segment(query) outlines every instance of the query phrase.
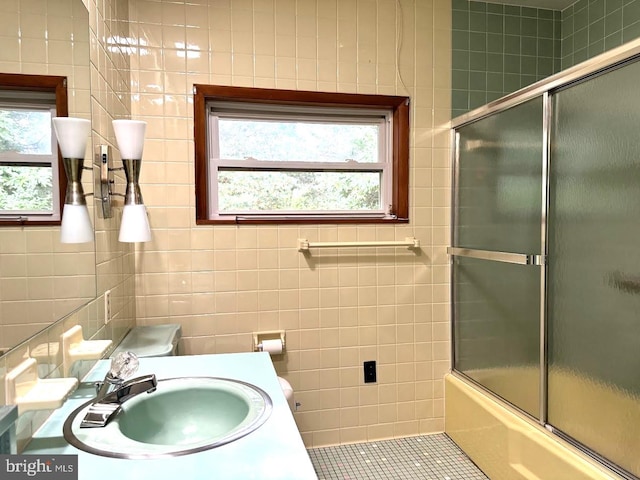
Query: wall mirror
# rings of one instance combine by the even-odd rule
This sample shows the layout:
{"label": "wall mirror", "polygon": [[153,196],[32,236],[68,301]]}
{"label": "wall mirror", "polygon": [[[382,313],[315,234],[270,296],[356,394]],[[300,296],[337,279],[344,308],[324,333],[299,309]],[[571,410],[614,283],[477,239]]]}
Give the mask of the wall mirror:
{"label": "wall mirror", "polygon": [[[95,242],[79,244],[60,244],[60,226],[23,226],[17,221],[15,226],[0,226],[0,355],[67,315],[96,297],[96,265]],[[0,16],[5,27],[0,34],[0,73],[12,73],[65,76],[67,80],[68,115],[90,119],[89,16],[83,0],[32,0],[28,2],[0,2]],[[86,192],[93,192],[92,171],[87,170],[82,177]],[[86,155],[85,167],[92,167],[91,155]],[[93,198],[88,196],[89,211],[93,213]],[[86,152],[92,152],[90,144]]]}

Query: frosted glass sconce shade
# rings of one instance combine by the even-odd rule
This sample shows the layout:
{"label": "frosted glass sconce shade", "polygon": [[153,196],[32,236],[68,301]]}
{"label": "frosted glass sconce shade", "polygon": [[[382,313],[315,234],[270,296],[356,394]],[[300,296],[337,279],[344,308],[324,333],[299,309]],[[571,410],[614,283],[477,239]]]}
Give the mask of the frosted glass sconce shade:
{"label": "frosted glass sconce shade", "polygon": [[122,159],[142,159],[146,126],[146,122],[142,121],[130,120],[122,119],[124,120],[113,120],[112,124]]}
{"label": "frosted glass sconce shade", "polygon": [[82,176],[84,159],[88,136],[90,132],[90,120],[66,117],[57,117],[52,119],[55,133],[62,156],[67,182],[62,218],[61,231],[61,243],[84,243],[93,241],[94,236],[81,180]]}
{"label": "frosted glass sconce shade", "polygon": [[125,204],[120,228],[119,237],[119,242],[146,242],[151,240],[151,236],[150,227],[145,206],[142,204],[133,204],[127,205]]}
{"label": "frosted glass sconce shade", "polygon": [[64,210],[61,227],[61,243],[83,243],[92,242],[94,238],[93,232],[88,210],[86,203],[85,205],[65,205]]}
{"label": "frosted glass sconce shade", "polygon": [[59,147],[63,158],[67,158],[84,159],[87,140],[90,130],[90,121],[85,119],[66,117],[57,117],[52,119]]}

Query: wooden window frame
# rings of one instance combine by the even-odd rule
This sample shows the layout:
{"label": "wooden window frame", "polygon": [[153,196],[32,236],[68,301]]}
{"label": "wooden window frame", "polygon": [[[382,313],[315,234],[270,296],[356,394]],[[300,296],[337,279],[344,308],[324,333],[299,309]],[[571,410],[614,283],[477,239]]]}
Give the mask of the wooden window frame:
{"label": "wooden window frame", "polygon": [[[5,90],[41,92],[50,92],[55,94],[56,117],[64,117],[68,116],[67,76],[12,74],[0,73],[0,90]],[[60,219],[41,218],[43,219],[4,219],[0,216],[0,227],[14,226],[18,225],[27,226],[32,225],[37,226],[56,225],[60,225],[62,216],[67,183],[64,167],[61,155],[58,148],[58,160],[57,164],[58,176],[58,198],[60,215]]]}
{"label": "wooden window frame", "polygon": [[[409,223],[409,97],[397,96],[332,93],[194,84],[194,120],[196,225],[229,224],[311,224],[374,223],[378,224],[397,223]],[[387,108],[391,110],[393,115],[392,150],[392,195],[391,216],[386,218],[347,217],[326,215],[285,217],[275,216],[271,218],[234,217],[227,219],[209,218],[208,158],[207,125],[207,112],[206,103],[212,100],[240,102],[258,104],[275,104],[299,106],[374,109]]]}

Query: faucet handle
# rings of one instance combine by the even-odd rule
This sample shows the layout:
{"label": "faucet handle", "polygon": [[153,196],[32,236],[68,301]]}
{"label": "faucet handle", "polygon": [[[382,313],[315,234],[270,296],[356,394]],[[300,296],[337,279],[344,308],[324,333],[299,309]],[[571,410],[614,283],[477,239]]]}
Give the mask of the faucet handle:
{"label": "faucet handle", "polygon": [[138,357],[132,352],[128,351],[119,353],[114,357],[112,358],[109,376],[115,379],[123,380],[129,377],[138,370],[139,362]]}

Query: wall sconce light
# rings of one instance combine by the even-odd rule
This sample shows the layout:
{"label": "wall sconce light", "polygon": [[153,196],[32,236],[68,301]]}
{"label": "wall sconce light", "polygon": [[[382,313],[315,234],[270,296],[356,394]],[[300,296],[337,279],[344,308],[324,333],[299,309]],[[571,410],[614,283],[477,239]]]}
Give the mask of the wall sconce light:
{"label": "wall sconce light", "polygon": [[58,143],[63,159],[63,163],[67,179],[67,185],[61,224],[61,243],[86,243],[95,240],[81,180],[87,139],[90,132],[90,121],[85,119],[66,117],[57,117],[52,119]]}
{"label": "wall sconce light", "polygon": [[[151,240],[151,231],[139,184],[139,179],[146,126],[146,122],[125,119],[112,122],[123,165],[119,168],[109,168],[110,156],[110,147],[103,145],[99,146],[97,162],[100,167],[100,184],[96,191],[101,191],[100,199],[102,207],[101,212],[104,218],[111,218],[111,195],[124,196],[124,206],[119,235],[119,242],[146,242]],[[125,195],[111,192],[113,181],[110,176],[111,171],[124,170],[126,181]]]}
{"label": "wall sconce light", "polygon": [[151,240],[150,226],[139,185],[139,179],[146,126],[146,122],[133,120],[113,120],[113,128],[121,155],[127,183],[125,193],[124,207],[119,236],[119,242],[146,242]]}

